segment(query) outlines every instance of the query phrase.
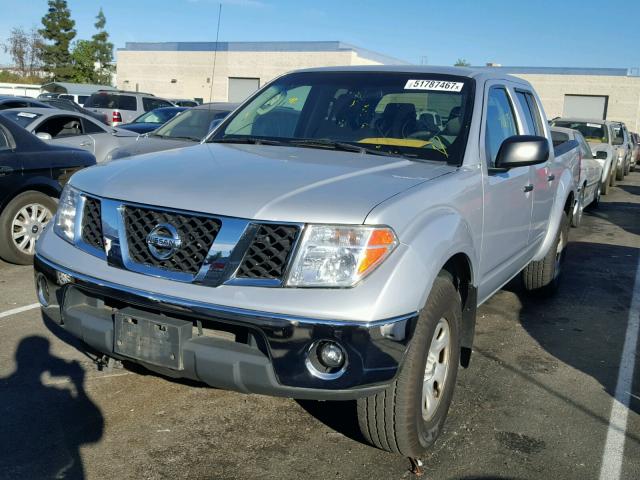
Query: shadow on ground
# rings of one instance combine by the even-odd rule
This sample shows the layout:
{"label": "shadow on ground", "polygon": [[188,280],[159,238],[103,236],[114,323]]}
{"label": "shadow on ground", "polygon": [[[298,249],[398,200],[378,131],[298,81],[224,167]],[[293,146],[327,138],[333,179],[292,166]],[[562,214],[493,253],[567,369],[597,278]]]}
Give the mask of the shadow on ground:
{"label": "shadow on ground", "polygon": [[68,362],[51,354],[49,340],[40,336],[30,336],[20,341],[15,354],[16,371],[9,376],[0,379],[0,478],[15,479],[84,479],[84,469],[80,451],[81,446],[99,441],[103,435],[104,423],[102,413],[87,395],[84,387],[85,373],[77,361]]}

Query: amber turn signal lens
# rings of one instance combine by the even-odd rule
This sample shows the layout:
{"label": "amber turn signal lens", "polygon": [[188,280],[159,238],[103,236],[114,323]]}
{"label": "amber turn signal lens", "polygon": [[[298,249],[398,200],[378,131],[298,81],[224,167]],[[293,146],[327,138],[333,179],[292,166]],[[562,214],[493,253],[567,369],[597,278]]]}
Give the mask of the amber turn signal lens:
{"label": "amber turn signal lens", "polygon": [[396,239],[394,234],[389,228],[380,228],[372,231],[366,246],[364,254],[358,267],[358,274],[363,275],[378,264],[392,251],[396,244]]}

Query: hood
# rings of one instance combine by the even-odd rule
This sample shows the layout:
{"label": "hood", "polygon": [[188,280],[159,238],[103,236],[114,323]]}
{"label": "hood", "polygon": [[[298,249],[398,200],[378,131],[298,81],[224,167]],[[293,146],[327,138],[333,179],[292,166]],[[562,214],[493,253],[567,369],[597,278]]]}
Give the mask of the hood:
{"label": "hood", "polygon": [[386,199],[418,184],[454,171],[455,167],[439,162],[416,162],[398,158],[318,149],[255,145],[234,145],[213,143],[150,154],[108,163],[79,172],[73,177],[72,184],[81,190],[103,197],[146,204],[234,217],[276,221],[361,224],[372,209]]}
{"label": "hood", "polygon": [[[136,141],[123,147],[118,148],[116,152],[113,152],[112,159],[124,158],[142,154],[191,146],[198,145],[198,143],[192,141],[181,139],[174,139],[143,136],[138,136]],[[129,134],[138,135],[135,133],[130,131]]]}

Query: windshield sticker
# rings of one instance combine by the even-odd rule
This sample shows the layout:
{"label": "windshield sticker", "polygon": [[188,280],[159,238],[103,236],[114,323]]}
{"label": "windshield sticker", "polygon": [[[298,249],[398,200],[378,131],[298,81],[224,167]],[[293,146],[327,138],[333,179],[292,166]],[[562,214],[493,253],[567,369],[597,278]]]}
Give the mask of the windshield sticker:
{"label": "windshield sticker", "polygon": [[588,123],[587,124],[588,127],[597,128],[601,128],[601,125],[600,124]]}
{"label": "windshield sticker", "polygon": [[16,115],[19,117],[34,118],[38,117],[37,116],[37,115],[33,113],[29,112],[20,112]]}
{"label": "windshield sticker", "polygon": [[433,80],[423,80],[409,79],[405,85],[404,90],[420,90],[441,91],[460,92],[465,84],[461,82],[456,82]]}

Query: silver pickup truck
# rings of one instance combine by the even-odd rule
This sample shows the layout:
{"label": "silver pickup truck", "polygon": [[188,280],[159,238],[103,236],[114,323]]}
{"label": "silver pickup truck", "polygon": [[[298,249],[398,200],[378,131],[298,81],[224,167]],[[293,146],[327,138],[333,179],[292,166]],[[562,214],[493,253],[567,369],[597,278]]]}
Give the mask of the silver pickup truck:
{"label": "silver pickup truck", "polygon": [[477,307],[521,271],[526,289],[551,293],[558,283],[579,176],[578,149],[569,141],[556,153],[538,97],[528,82],[493,71],[452,68],[371,66],[304,70],[284,75],[265,86],[227,118],[200,145],[112,162],[74,174],[62,196],[54,223],[38,240],[34,279],[44,315],[110,358],[135,362],[163,375],[199,380],[211,386],[243,392],[322,400],[357,399],[358,419],[364,436],[376,447],[410,456],[420,455],[436,440],[447,415],[459,367],[470,364]]}

